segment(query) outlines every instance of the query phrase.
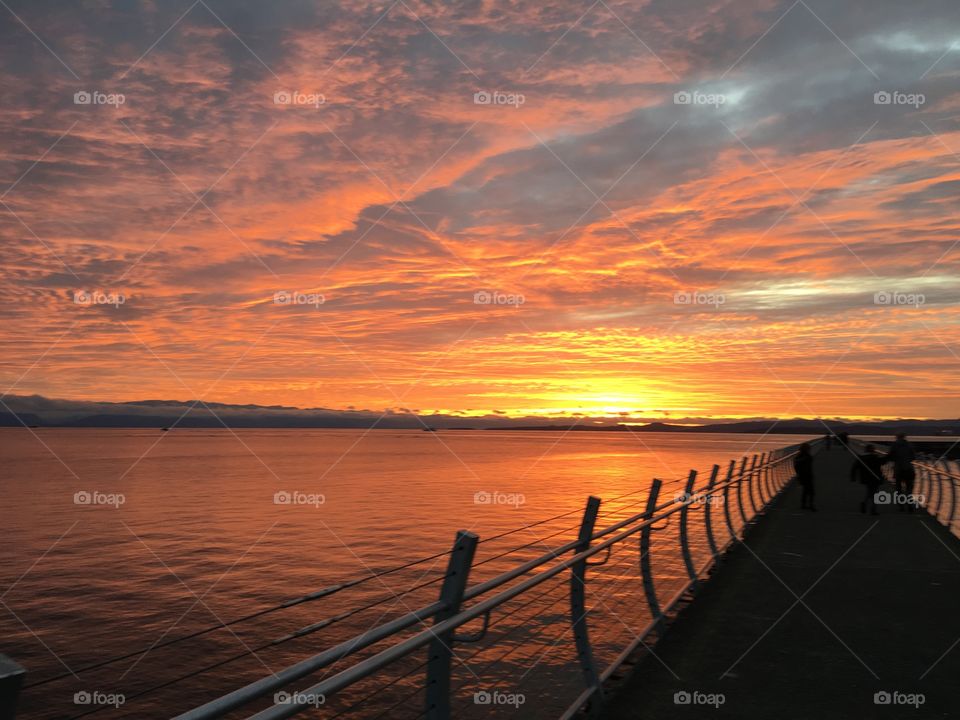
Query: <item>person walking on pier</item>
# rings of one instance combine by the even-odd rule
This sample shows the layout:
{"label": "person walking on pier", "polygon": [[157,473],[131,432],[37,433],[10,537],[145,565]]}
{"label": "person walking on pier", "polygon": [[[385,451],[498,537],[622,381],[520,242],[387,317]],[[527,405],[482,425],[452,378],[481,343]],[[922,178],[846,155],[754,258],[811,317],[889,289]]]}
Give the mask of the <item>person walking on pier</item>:
{"label": "person walking on pier", "polygon": [[893,462],[897,502],[900,512],[906,511],[914,512],[913,491],[916,474],[913,464],[915,453],[903,432],[896,434],[896,440],[891,446],[884,462]]}
{"label": "person walking on pier", "polygon": [[801,509],[809,509],[815,512],[814,497],[813,460],[810,443],[805,442],[800,447],[797,455],[794,461],[794,466],[796,477],[802,488],[801,503]]}
{"label": "person walking on pier", "polygon": [[877,515],[875,496],[883,481],[883,474],[882,467],[885,462],[885,458],[875,453],[875,445],[867,444],[863,455],[858,455],[851,469],[851,481],[860,480],[866,487],[865,497],[860,506],[861,513],[866,513],[869,507],[871,515]]}

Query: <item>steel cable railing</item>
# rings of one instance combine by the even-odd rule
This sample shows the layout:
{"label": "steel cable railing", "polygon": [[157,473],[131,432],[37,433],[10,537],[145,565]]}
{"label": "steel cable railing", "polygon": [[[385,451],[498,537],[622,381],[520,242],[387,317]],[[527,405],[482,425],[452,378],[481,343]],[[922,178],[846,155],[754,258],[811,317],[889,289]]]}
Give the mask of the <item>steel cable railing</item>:
{"label": "steel cable railing", "polygon": [[[428,646],[426,714],[429,720],[445,720],[450,714],[450,657],[454,643],[473,643],[558,588],[554,584],[493,621],[491,614],[506,603],[569,571],[571,591],[548,605],[550,611],[566,598],[571,604],[569,615],[586,688],[563,716],[568,717],[589,702],[606,679],[640,643],[645,635],[659,628],[685,594],[695,591],[699,582],[779,494],[789,478],[796,446],[791,446],[730,464],[724,480],[717,482],[719,468],[715,466],[709,481],[695,488],[696,474],[668,484],[685,490],[661,503],[662,482],[610,499],[603,516],[612,522],[599,530],[594,529],[601,501],[592,497],[580,523],[552,531],[546,536],[473,563],[476,547],[569,517],[582,510],[567,511],[481,540],[471,533],[459,532],[454,548],[336,584],[258,611],[159,643],[152,648],[168,647],[305,603],[310,603],[397,572],[447,557],[448,569],[436,577],[305,626],[237,654],[127,696],[128,702],[268,649],[309,635],[439,582],[440,599],[375,626],[326,650],[178,716],[178,720],[213,720],[388,639],[393,644],[316,683],[303,694],[329,696],[382,670],[419,648]],[[585,609],[584,598],[591,568],[607,564],[614,547],[630,539],[639,539],[641,552],[607,566],[606,580],[594,581],[610,592],[642,580],[643,594],[651,620],[641,635],[622,650],[612,664],[600,671],[593,660],[587,627],[592,610]],[[650,561],[652,534],[676,521],[679,546],[688,581],[660,608]],[[473,586],[467,586],[468,574],[475,568],[544,543],[579,527],[579,536]],[[310,706],[294,702],[274,705],[252,716],[256,720],[274,720],[295,715]],[[696,554],[708,554],[698,569],[694,563],[689,528],[696,511],[702,511],[705,538],[696,540]],[[545,611],[539,606],[535,613],[493,639],[499,645]],[[79,673],[143,654],[143,649],[84,666]],[[479,619],[483,626],[471,637],[461,637],[456,631]],[[610,579],[609,573],[627,564],[639,572]],[[485,666],[485,672],[521,647],[518,643]],[[26,687],[33,688],[68,677],[69,673],[42,679]],[[421,666],[379,687],[390,687],[420,670]],[[723,498],[723,518],[708,505]],[[338,717],[364,704],[362,700],[339,712]],[[738,513],[737,522],[730,516],[734,500]],[[620,517],[639,504],[645,507]],[[92,715],[99,707],[74,717]],[[635,496],[646,496],[635,501],[621,502]],[[397,637],[412,628],[415,634]]]}
{"label": "steel cable railing", "polygon": [[[879,504],[902,504],[917,508],[923,508],[935,519],[946,527],[951,533],[955,533],[958,501],[960,501],[960,462],[931,454],[921,454],[912,463],[915,474],[912,487],[902,488],[897,482],[895,469],[891,460],[884,465],[884,478],[895,490],[891,493],[884,491],[878,493]],[[858,439],[850,439],[849,444],[855,451],[864,452],[868,442]]]}
{"label": "steel cable railing", "polygon": [[[444,585],[448,597],[358,636],[351,642],[355,649],[367,647],[432,618],[435,625],[403,639],[311,687],[304,693],[330,695],[383,669],[418,648],[431,646],[427,672],[428,696],[439,672],[444,675],[440,684],[449,694],[449,646],[456,642],[471,642],[483,637],[490,625],[490,613],[505,603],[579,565],[592,566],[607,549],[636,536],[649,537],[657,524],[683,514],[682,524],[689,524],[690,506],[735,491],[738,509],[746,521],[711,554],[703,568],[709,568],[724,550],[740,540],[739,536],[764,510],[782,490],[790,476],[795,445],[741,462],[739,471],[733,470],[724,481],[717,483],[714,478],[685,499],[656,503],[661,484],[658,480],[648,492],[647,507],[600,530],[566,544],[477,585],[467,588],[466,579],[478,539],[470,533],[460,533],[450,556],[453,573],[445,578]],[[182,720],[198,720],[218,717],[291,682],[296,681],[329,664],[332,648],[280,672],[276,678],[265,678],[178,717]],[[294,703],[270,707],[252,716],[257,720],[274,720],[295,715],[306,707]],[[651,615],[658,623],[695,584],[694,578],[661,609],[651,603]],[[444,718],[449,716],[449,701],[435,695],[427,699],[427,717]],[[485,625],[472,638],[459,638],[455,632],[463,626],[481,619]],[[575,704],[579,709],[597,689],[595,682]],[[641,568],[645,586],[654,583],[648,568]],[[682,550],[686,560],[690,560],[691,549],[688,542]],[[477,600],[472,606],[464,608],[464,603]],[[706,570],[694,571],[695,578]]]}
{"label": "steel cable railing", "polygon": [[[437,578],[417,584],[400,592],[374,600],[274,639],[244,650],[244,651],[133,693],[124,697],[127,702],[138,699],[210,671],[222,668],[227,665],[294,640],[305,637],[366,611],[374,609],[387,602],[396,601],[412,592],[435,584],[445,579],[444,574]],[[187,640],[258,617],[299,604],[299,602],[288,602],[232,621],[214,626],[155,645],[152,649],[168,646]],[[570,531],[569,527],[532,543],[525,544],[494,556],[474,565],[476,567],[508,555],[561,533]],[[77,672],[103,667],[118,661],[140,655],[145,651],[141,650],[112,658],[83,668]],[[447,554],[441,554],[420,559],[368,577],[377,577],[410,567]],[[100,706],[70,717],[74,720],[106,710],[110,706]],[[68,674],[48,678],[28,686],[27,689],[73,675]],[[569,515],[565,513],[534,524],[539,525]],[[320,599],[321,595],[315,593],[310,596],[312,600]],[[501,534],[497,537],[505,537],[513,532]]]}
{"label": "steel cable railing", "polygon": [[[337,593],[427,562],[444,557],[449,553],[444,551],[406,562],[396,566],[322,588],[231,620],[214,624],[204,628],[157,643],[151,646],[124,653],[26,684],[23,689],[27,690],[72,677],[78,674],[98,669],[154,651],[196,639],[219,630],[223,630],[303,604],[329,597]],[[416,585],[401,592],[389,595],[310,625],[245,652],[228,658],[225,662],[230,662],[279,644],[324,629],[364,611],[442,581],[445,576],[441,576]],[[580,510],[572,510],[484,539],[489,543],[525,530],[562,519]],[[577,524],[573,525],[533,542],[502,552],[475,565],[475,567],[491,562],[576,528]],[[210,669],[221,667],[225,663],[215,663]],[[206,671],[202,668],[192,674]],[[155,688],[166,687],[166,683]]]}

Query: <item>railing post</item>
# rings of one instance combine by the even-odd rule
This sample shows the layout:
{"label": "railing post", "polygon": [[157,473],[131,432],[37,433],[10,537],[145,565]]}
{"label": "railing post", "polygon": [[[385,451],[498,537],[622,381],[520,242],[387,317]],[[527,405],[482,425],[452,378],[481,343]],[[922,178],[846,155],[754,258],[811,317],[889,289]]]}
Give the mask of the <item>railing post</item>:
{"label": "railing post", "polygon": [[934,467],[936,471],[937,481],[937,491],[938,495],[935,513],[935,517],[939,522],[943,496],[944,495],[943,488],[944,475],[940,471],[938,465],[940,463],[934,463]]}
{"label": "railing post", "polygon": [[768,502],[771,502],[778,495],[778,488],[776,482],[776,467],[775,463],[774,452],[770,452],[768,456],[767,461],[766,476],[769,498]]}
{"label": "railing post", "polygon": [[747,474],[748,479],[747,490],[753,514],[751,518],[755,518],[758,512],[758,508],[755,502],[754,495],[754,481],[755,469],[757,465],[758,457],[755,453],[751,461],[749,473]]}
{"label": "railing post", "polygon": [[760,504],[760,509],[763,510],[769,502],[769,495],[768,488],[765,487],[766,479],[766,470],[765,466],[767,454],[765,451],[760,458],[756,475],[756,482]]}
{"label": "railing post", "polygon": [[951,501],[947,527],[952,532],[956,510],[957,500],[957,484],[953,474],[950,474],[950,469],[948,461],[945,459],[941,461],[948,474],[948,478],[950,482],[951,492]]}
{"label": "railing post", "polygon": [[[915,472],[914,493],[918,497],[923,495],[923,479],[922,456],[918,456],[914,463],[914,468]],[[919,509],[921,506],[919,502],[916,505]],[[918,462],[922,465],[920,467],[916,466]]]}
{"label": "railing post", "polygon": [[927,463],[927,459],[924,457],[924,463],[920,469],[920,472],[918,473],[917,492],[923,496],[923,506],[926,510],[929,506],[930,484],[929,479],[930,472]]}
{"label": "railing post", "polygon": [[747,456],[744,456],[741,463],[738,475],[736,491],[739,510],[742,522],[742,529],[745,530],[747,523],[747,517],[745,512],[742,494],[742,489],[745,469],[747,460]]}
{"label": "railing post", "polygon": [[[426,719],[431,720],[450,720],[450,676],[452,653],[453,631],[435,637],[429,644],[428,651],[426,694]],[[436,613],[434,624],[445,621],[459,612],[464,592],[478,541],[477,535],[468,531],[462,530],[457,533],[455,542],[449,556],[447,571],[440,592],[440,601],[444,603],[444,608]]]}
{"label": "railing post", "polygon": [[694,565],[690,549],[688,527],[689,502],[691,501],[697,474],[697,470],[690,470],[684,493],[684,503],[680,511],[680,541],[683,561],[690,581],[692,590],[696,590],[698,586],[697,574]]}
{"label": "railing post", "polygon": [[713,532],[711,517],[711,507],[713,503],[713,495],[712,491],[715,485],[719,470],[719,465],[714,464],[712,469],[710,478],[708,483],[706,501],[704,507],[704,521],[706,537],[710,551],[715,561],[719,553]]}
{"label": "railing post", "polygon": [[25,674],[25,669],[5,655],[0,655],[0,720],[14,720],[19,694]]}
{"label": "railing post", "polygon": [[723,497],[724,513],[726,525],[732,541],[737,541],[737,536],[732,521],[731,515],[730,491],[730,486],[735,468],[735,460],[731,460],[729,464],[723,491]]}
{"label": "railing post", "polygon": [[663,616],[657,599],[650,562],[651,526],[649,521],[652,517],[657,504],[657,500],[662,484],[659,479],[653,479],[649,493],[644,518],[644,525],[641,531],[640,540],[640,567],[644,591],[656,630],[661,628]]}
{"label": "railing post", "polygon": [[[571,621],[579,661],[586,687],[594,689],[589,711],[590,717],[596,717],[602,703],[603,693],[599,675],[589,639],[586,604],[586,574],[587,560],[583,559],[571,566],[570,595]],[[590,544],[601,501],[599,497],[589,496],[578,535],[578,543],[575,552],[579,553],[588,549]]]}

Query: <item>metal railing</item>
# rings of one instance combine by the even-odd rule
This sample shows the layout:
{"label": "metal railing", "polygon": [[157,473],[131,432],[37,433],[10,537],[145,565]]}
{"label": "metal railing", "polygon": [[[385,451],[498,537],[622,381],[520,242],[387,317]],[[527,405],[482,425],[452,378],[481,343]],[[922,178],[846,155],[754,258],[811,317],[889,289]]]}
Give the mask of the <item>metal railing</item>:
{"label": "metal railing", "polygon": [[[791,446],[729,463],[721,480],[721,467],[714,465],[708,481],[697,488],[697,471],[690,471],[682,492],[665,502],[661,496],[663,481],[654,479],[649,489],[644,509],[598,530],[594,529],[602,501],[596,497],[588,498],[576,539],[473,586],[468,582],[479,537],[465,530],[457,533],[437,600],[368,630],[308,658],[178,716],[176,720],[214,720],[274,694],[274,704],[249,716],[253,720],[275,720],[292,717],[360,682],[395,665],[421,648],[427,651],[422,689],[425,699],[422,715],[431,720],[446,720],[451,717],[451,663],[454,645],[477,642],[486,636],[495,610],[555,578],[569,574],[568,623],[584,688],[560,716],[565,720],[581,712],[595,716],[603,702],[604,684],[651,633],[661,633],[670,614],[699,587],[704,578],[788,484],[793,475],[793,462],[797,446]],[[637,571],[651,620],[604,668],[599,668],[591,641],[587,592],[590,568],[606,564],[614,547],[636,539],[640,549]],[[686,580],[665,604],[661,604],[651,563],[652,535],[675,519],[679,522],[678,544]],[[382,649],[292,695],[277,691],[378,643],[390,643]],[[697,568],[691,544],[691,520],[694,510],[702,510],[702,528],[707,559]],[[481,628],[470,635],[458,633],[464,625],[480,620]],[[718,522],[714,505],[722,505],[723,521]]]}
{"label": "metal railing", "polygon": [[919,500],[919,504],[950,531],[954,533],[958,495],[958,485],[960,485],[960,463],[930,455],[924,455],[914,462],[916,473],[914,494]]}
{"label": "metal railing", "polygon": [[[920,454],[913,463],[915,477],[912,492],[902,494],[897,486],[893,464],[889,463],[884,466],[884,476],[888,483],[894,487],[894,493],[888,493],[890,501],[896,504],[908,504],[924,509],[935,519],[946,527],[951,533],[955,532],[958,497],[960,497],[960,462],[931,454]],[[850,439],[853,448],[863,451],[868,443],[861,439]],[[889,447],[889,443],[875,443],[885,449]]]}

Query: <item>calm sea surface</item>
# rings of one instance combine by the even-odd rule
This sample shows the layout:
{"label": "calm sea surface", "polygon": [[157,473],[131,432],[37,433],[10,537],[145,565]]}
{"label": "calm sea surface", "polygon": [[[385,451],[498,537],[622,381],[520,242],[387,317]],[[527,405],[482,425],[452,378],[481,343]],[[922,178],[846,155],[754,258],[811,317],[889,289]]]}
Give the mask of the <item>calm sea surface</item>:
{"label": "calm sea surface", "polygon": [[[448,550],[458,529],[470,529],[481,538],[471,582],[484,579],[574,538],[583,504],[590,494],[603,498],[600,526],[642,510],[651,477],[663,478],[672,497],[691,467],[707,478],[712,464],[800,442],[800,436],[571,432],[279,430],[152,430],[0,429],[4,539],[0,551],[0,650],[28,668],[27,685],[65,674],[22,693],[20,718],[70,718],[86,713],[105,718],[167,718],[338,643],[379,623],[435,600],[446,560],[441,556],[321,598],[166,647],[167,642],[334,584],[363,577]],[[554,717],[583,689],[572,649],[568,610],[568,574],[502,606],[483,642],[455,645],[453,688],[455,717]],[[591,633],[600,665],[605,667],[649,620],[639,581],[636,542],[619,545],[606,565],[590,572]],[[387,672],[333,697],[313,717],[416,718],[423,709],[421,651]],[[653,557],[661,601],[681,584],[675,522],[656,536]],[[525,705],[477,705],[475,692],[523,696]],[[293,631],[353,610],[357,612],[302,637],[270,645]],[[300,689],[347,666],[345,661],[290,689]],[[98,702],[125,697],[119,708],[83,703],[85,692]],[[699,560],[705,559],[698,512],[693,519]],[[94,670],[86,667],[140,649],[140,654]]]}

